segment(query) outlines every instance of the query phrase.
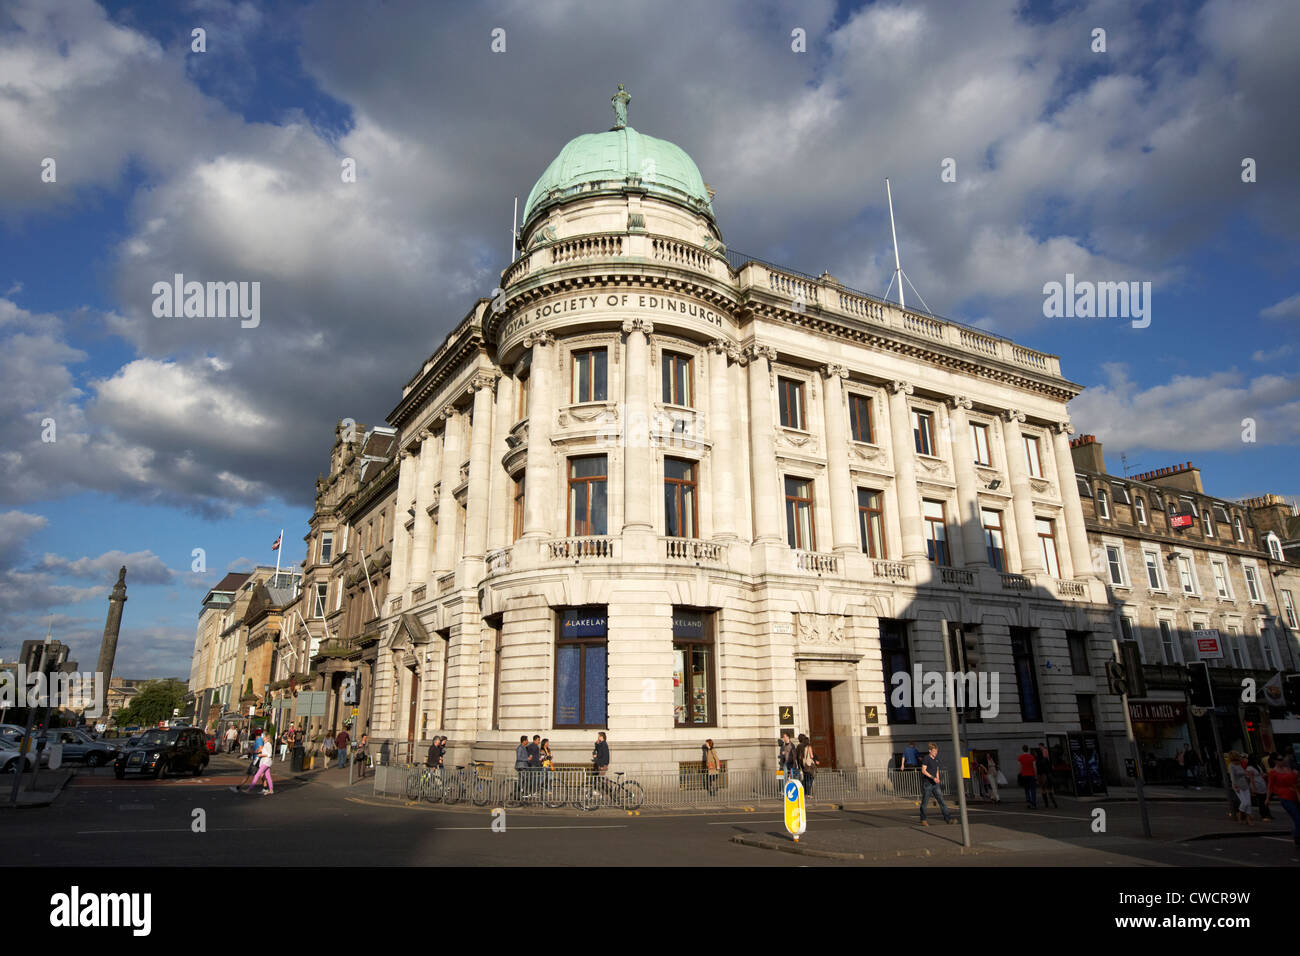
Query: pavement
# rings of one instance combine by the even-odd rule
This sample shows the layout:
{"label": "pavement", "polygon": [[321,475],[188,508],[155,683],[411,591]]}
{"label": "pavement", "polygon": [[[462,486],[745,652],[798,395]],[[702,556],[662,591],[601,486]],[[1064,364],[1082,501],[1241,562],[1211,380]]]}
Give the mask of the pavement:
{"label": "pavement", "polygon": [[0,776],[0,808],[14,808],[18,809],[46,807],[50,806],[73,777],[75,771],[69,767],[56,770],[41,769],[35,776],[35,781],[31,774],[24,774],[18,795],[16,806],[12,801],[12,776]]}

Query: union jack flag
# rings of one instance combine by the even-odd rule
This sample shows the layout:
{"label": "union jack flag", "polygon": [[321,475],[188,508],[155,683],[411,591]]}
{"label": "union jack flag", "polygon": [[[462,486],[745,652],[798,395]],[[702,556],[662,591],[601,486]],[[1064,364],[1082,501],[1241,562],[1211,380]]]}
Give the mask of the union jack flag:
{"label": "union jack flag", "polygon": [[272,550],[276,551],[280,548],[282,540],[282,532],[277,538],[272,546]]}

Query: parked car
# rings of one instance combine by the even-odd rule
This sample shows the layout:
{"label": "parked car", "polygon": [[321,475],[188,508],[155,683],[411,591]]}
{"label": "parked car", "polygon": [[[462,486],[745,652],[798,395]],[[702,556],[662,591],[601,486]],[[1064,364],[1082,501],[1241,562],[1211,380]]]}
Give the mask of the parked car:
{"label": "parked car", "polygon": [[156,778],[170,772],[176,773],[189,772],[197,776],[207,768],[209,758],[202,730],[193,727],[148,731],[142,735],[135,746],[128,746],[117,753],[114,763],[114,774],[120,780],[128,773],[150,774]]}
{"label": "parked car", "polygon": [[50,731],[49,744],[61,744],[63,749],[62,758],[64,762],[75,761],[84,761],[89,767],[97,767],[113,761],[117,754],[118,748],[102,740],[97,739],[87,732],[78,728]]}
{"label": "parked car", "polygon": [[[17,773],[20,768],[29,773],[33,768],[33,762],[31,754],[23,755],[19,752],[18,745],[0,739],[0,771],[7,773]],[[40,750],[40,767],[47,767],[49,762],[49,750]]]}

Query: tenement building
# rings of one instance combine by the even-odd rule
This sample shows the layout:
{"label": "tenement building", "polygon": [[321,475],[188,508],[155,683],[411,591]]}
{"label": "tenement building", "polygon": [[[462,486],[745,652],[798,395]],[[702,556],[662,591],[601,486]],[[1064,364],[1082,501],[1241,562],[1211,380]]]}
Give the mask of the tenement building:
{"label": "tenement building", "polygon": [[[970,746],[997,751],[1005,767],[1022,745],[1082,729],[1122,734],[1122,715],[1102,676],[1115,628],[1104,585],[1093,571],[1069,441],[1067,402],[1082,389],[1062,376],[1057,357],[847,289],[827,274],[818,278],[727,254],[702,175],[683,149],[627,127],[621,91],[615,128],[571,140],[543,172],[526,201],[516,257],[491,298],[478,301],[406,385],[392,414],[398,458],[389,576],[378,620],[365,626],[379,634],[363,729],[399,750],[445,732],[458,763],[471,756],[509,767],[520,734],[542,733],[563,762],[586,762],[597,729],[607,731],[616,769],[669,769],[697,760],[705,737],[733,767],[772,767],[781,729],[809,733],[826,767],[883,769],[912,740],[947,739],[948,711],[912,694],[911,678],[944,669],[943,642],[992,679],[986,708],[966,708]],[[896,695],[894,674],[910,682]]]}
{"label": "tenement building", "polygon": [[[1249,505],[1206,495],[1199,470],[1189,462],[1127,477],[1107,473],[1101,442],[1087,434],[1071,442],[1082,505],[1096,568],[1101,571],[1117,607],[1121,638],[1139,643],[1147,694],[1129,701],[1148,782],[1180,782],[1182,770],[1175,755],[1188,747],[1200,754],[1213,754],[1215,719],[1223,748],[1265,752],[1289,742],[1291,721],[1281,721],[1276,729],[1270,715],[1282,716],[1279,708],[1269,708],[1263,689],[1282,672],[1296,670],[1300,660],[1292,593],[1283,577],[1289,573],[1275,532],[1259,529],[1260,519]],[[1209,666],[1215,709],[1191,707],[1186,691],[1188,663],[1203,661]],[[1243,681],[1257,690],[1243,695]]]}

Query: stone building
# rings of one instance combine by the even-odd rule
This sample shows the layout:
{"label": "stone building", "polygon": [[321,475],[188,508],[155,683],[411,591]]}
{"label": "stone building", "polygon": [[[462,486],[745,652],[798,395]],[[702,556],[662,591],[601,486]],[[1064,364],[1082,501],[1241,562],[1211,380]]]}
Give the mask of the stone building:
{"label": "stone building", "polygon": [[1122,715],[1100,679],[1114,629],[1104,586],[1093,571],[1071,453],[1066,403],[1082,389],[1062,376],[1057,357],[848,289],[835,281],[728,254],[700,172],[679,146],[636,132],[621,120],[612,130],[573,139],[546,169],[527,199],[517,250],[492,300],[480,299],[406,385],[389,422],[399,433],[390,581],[378,621],[369,732],[400,751],[445,732],[458,762],[471,755],[507,765],[520,734],[544,733],[561,761],[586,761],[597,728],[608,731],[616,768],[669,769],[697,761],[705,736],[733,766],[771,767],[782,727],[809,732],[826,767],[882,769],[910,741],[946,734],[947,709],[890,703],[891,675],[943,668],[943,641],[1001,680],[992,713],[967,725],[973,748],[998,750],[1004,767],[1024,744],[1081,729],[1081,715],[1101,734],[1122,732]]}
{"label": "stone building", "polygon": [[1242,700],[1242,681],[1251,680],[1261,689],[1281,670],[1295,670],[1300,659],[1294,633],[1285,626],[1273,588],[1272,562],[1264,533],[1257,530],[1248,506],[1205,494],[1200,471],[1189,462],[1128,477],[1107,473],[1101,442],[1086,434],[1071,443],[1095,569],[1101,572],[1116,605],[1121,638],[1139,642],[1148,694],[1131,702],[1149,779],[1156,782],[1177,777],[1176,751],[1189,746],[1201,751],[1214,745],[1209,713],[1197,717],[1186,704],[1186,663],[1204,660],[1211,668],[1220,733],[1225,748],[1271,749],[1275,744],[1267,706]]}
{"label": "stone building", "polygon": [[200,612],[186,700],[187,714],[195,725],[211,728],[220,717],[222,706],[216,687],[216,674],[221,631],[223,627],[223,615],[233,602],[236,593],[249,577],[249,573],[231,572],[205,594]]}

